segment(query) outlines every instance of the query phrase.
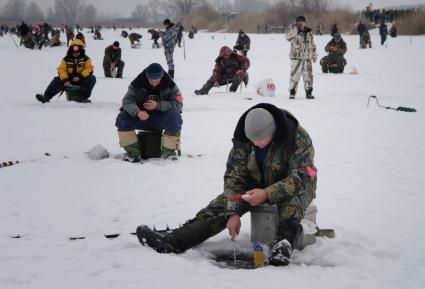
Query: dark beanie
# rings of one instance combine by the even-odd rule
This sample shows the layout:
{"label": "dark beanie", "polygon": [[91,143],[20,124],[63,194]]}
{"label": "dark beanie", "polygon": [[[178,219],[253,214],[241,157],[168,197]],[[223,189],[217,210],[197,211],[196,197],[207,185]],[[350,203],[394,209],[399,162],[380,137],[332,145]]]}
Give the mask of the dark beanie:
{"label": "dark beanie", "polygon": [[161,65],[157,63],[152,63],[145,69],[146,77],[151,80],[156,80],[162,78],[164,71]]}
{"label": "dark beanie", "polygon": [[113,44],[113,46],[118,47],[120,46],[119,42],[117,41],[116,40]]}
{"label": "dark beanie", "polygon": [[296,18],[296,22],[301,21],[306,22],[306,20],[304,16],[299,16],[297,17]]}
{"label": "dark beanie", "polygon": [[169,19],[165,19],[163,23],[165,25],[170,25],[171,23],[171,21]]}

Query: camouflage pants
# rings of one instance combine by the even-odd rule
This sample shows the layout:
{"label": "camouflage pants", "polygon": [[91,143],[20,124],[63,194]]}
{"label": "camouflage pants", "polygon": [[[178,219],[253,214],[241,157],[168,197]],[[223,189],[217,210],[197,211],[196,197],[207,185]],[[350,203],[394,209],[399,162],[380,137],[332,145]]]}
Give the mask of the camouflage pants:
{"label": "camouflage pants", "polygon": [[313,88],[313,82],[312,65],[312,61],[310,60],[295,59],[291,59],[291,63],[290,86],[290,91],[293,90],[296,92],[297,90],[298,83],[302,74],[303,77],[305,90],[307,91]]}
{"label": "camouflage pants", "polygon": [[[188,222],[192,222],[201,219],[206,221],[209,225],[213,235],[217,234],[226,228],[227,220],[228,216],[226,208],[227,208],[227,202],[229,195],[222,193],[213,200],[204,208],[197,213],[195,218]],[[316,188],[314,183],[311,188],[306,188],[304,192],[302,191],[296,196],[287,202],[277,204],[279,213],[279,223],[292,219],[296,219],[299,223],[303,219],[305,211],[312,201],[314,197],[314,192]],[[247,202],[243,201],[242,215],[250,211],[253,207]],[[306,191],[311,189],[313,193]]]}
{"label": "camouflage pants", "polygon": [[167,63],[169,70],[174,70],[173,54],[174,50],[170,50],[166,49],[164,51]]}

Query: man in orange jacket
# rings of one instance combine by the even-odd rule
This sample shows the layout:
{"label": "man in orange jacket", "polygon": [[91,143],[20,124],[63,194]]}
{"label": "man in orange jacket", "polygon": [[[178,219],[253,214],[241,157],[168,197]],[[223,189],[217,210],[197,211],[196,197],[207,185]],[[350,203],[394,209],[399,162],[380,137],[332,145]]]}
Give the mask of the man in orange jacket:
{"label": "man in orange jacket", "polygon": [[89,98],[90,98],[92,90],[96,82],[96,78],[93,74],[93,66],[90,58],[85,54],[84,43],[78,39],[74,39],[71,43],[67,51],[67,55],[62,60],[58,68],[58,72],[59,76],[55,77],[48,86],[44,94],[37,94],[36,99],[42,103],[49,102],[55,95],[64,90],[65,90],[73,85],[80,86],[82,89],[83,102],[90,102]]}

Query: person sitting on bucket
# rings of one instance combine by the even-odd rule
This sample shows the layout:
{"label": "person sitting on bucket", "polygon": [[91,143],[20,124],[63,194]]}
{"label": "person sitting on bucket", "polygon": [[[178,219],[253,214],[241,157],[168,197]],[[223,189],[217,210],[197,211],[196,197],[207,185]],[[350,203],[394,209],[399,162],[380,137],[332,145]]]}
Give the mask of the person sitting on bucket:
{"label": "person sitting on bucket", "polygon": [[233,137],[233,146],[228,157],[224,179],[224,192],[211,201],[206,207],[198,212],[194,218],[186,222],[182,227],[166,232],[158,232],[144,225],[139,226],[136,231],[138,238],[142,245],[147,245],[160,253],[180,253],[203,242],[226,228],[232,241],[239,234],[241,226],[240,217],[254,207],[266,203],[272,205],[276,204],[279,212],[275,238],[270,247],[269,264],[277,266],[283,266],[289,264],[295,241],[302,229],[300,222],[303,218],[307,208],[315,197],[317,178],[317,171],[314,165],[314,148],[309,135],[292,114],[271,104],[261,103],[250,108],[241,116],[236,126]]}
{"label": "person sitting on bucket", "polygon": [[193,91],[198,95],[203,95],[208,94],[209,90],[213,87],[217,87],[231,83],[230,90],[232,92],[236,92],[240,84],[244,82],[246,86],[248,82],[248,75],[247,71],[250,65],[250,62],[248,58],[239,54],[235,53],[230,47],[224,46],[219,50],[219,55],[215,61],[216,63],[213,72],[213,74],[203,86],[201,89]]}
{"label": "person sitting on bucket", "polygon": [[71,42],[66,55],[62,60],[58,69],[59,76],[54,78],[47,87],[45,93],[36,95],[37,100],[43,103],[49,102],[56,94],[67,89],[74,85],[82,87],[82,97],[84,98],[84,102],[90,102],[89,98],[90,98],[93,88],[96,82],[96,78],[93,74],[93,67],[91,59],[85,54],[84,44],[80,39],[76,39]]}
{"label": "person sitting on bucket", "polygon": [[121,60],[121,51],[120,44],[117,40],[113,44],[108,46],[105,50],[104,58],[103,61],[103,65],[105,77],[109,78],[113,77],[113,76],[112,72],[116,69],[117,69],[116,76],[116,78],[122,78],[123,70],[125,65],[124,61]]}
{"label": "person sitting on bucket", "polygon": [[338,31],[328,43],[325,48],[325,51],[328,52],[328,55],[323,57],[320,61],[321,66],[324,73],[343,73],[344,68],[347,63],[343,55],[347,52],[347,46],[340,33]]}
{"label": "person sitting on bucket", "polygon": [[133,162],[140,162],[141,158],[141,151],[135,130],[165,130],[161,139],[161,156],[166,159],[176,159],[180,144],[180,133],[182,125],[181,111],[183,106],[183,98],[178,87],[171,77],[165,72],[160,64],[156,63],[152,63],[146,68],[132,81],[122,102],[122,110],[117,116],[115,125],[118,129],[119,141],[120,145],[126,152],[122,160]]}

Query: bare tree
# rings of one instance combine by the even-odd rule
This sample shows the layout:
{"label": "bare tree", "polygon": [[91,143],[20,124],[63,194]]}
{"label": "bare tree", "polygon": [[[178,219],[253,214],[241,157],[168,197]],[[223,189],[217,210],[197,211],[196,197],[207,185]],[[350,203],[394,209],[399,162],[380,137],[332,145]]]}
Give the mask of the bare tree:
{"label": "bare tree", "polygon": [[24,20],[25,14],[26,0],[9,0],[4,6],[2,14],[2,18],[6,20]]}
{"label": "bare tree", "polygon": [[54,6],[55,12],[55,13],[60,20],[64,20],[67,22],[73,22],[76,20],[78,12],[80,8],[80,0],[55,0]]}
{"label": "bare tree", "polygon": [[253,13],[260,13],[266,10],[270,5],[269,3],[263,0],[235,0],[235,10],[241,11],[245,11]]}
{"label": "bare tree", "polygon": [[95,21],[97,16],[97,9],[91,4],[90,4],[86,6],[81,6],[81,15],[80,19],[84,20],[85,21]]}
{"label": "bare tree", "polygon": [[55,12],[52,7],[48,7],[47,11],[46,20],[52,22],[52,21],[56,21],[57,20],[57,16]]}
{"label": "bare tree", "polygon": [[27,21],[40,21],[45,20],[45,15],[43,11],[41,9],[38,4],[34,2],[30,2],[29,6],[27,7],[25,15],[26,15],[25,18]]}

